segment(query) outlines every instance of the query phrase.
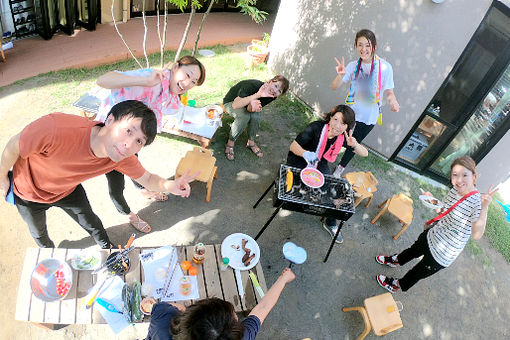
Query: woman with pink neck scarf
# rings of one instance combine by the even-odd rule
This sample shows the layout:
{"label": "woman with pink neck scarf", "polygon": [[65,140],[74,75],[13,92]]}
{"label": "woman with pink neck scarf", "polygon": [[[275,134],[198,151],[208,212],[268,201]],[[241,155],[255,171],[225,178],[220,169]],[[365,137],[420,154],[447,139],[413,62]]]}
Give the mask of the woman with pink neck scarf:
{"label": "woman with pink neck scarf", "polygon": [[[357,142],[352,136],[355,123],[355,113],[348,105],[336,105],[330,112],[326,114],[323,121],[316,121],[309,124],[296,138],[291,144],[287,159],[287,165],[299,168],[304,168],[310,165],[315,166],[324,174],[331,174],[331,171],[328,163],[334,163],[337,159],[342,147],[350,146],[357,155],[364,157],[368,156],[368,152],[366,148]],[[330,233],[333,238],[336,233],[338,226],[336,220],[332,218],[326,218],[322,226]],[[342,235],[340,231],[336,240],[337,243],[343,243]],[[340,177],[340,174],[333,174],[336,177]]]}
{"label": "woman with pink neck scarf", "polygon": [[[204,83],[206,74],[205,69],[199,60],[191,56],[183,56],[175,64],[168,63],[164,70],[145,69],[123,72],[112,71],[98,78],[97,82],[99,86],[109,90],[107,96],[101,102],[96,120],[105,121],[110,108],[120,102],[128,100],[138,100],[147,105],[156,114],[158,133],[165,126],[172,127],[172,122],[177,121],[180,109],[183,105],[179,97],[195,86],[199,86]],[[125,183],[124,175],[116,170],[106,174],[110,196],[117,210],[122,214],[129,216],[129,223],[135,227],[139,232],[147,233],[151,231],[150,225],[131,210],[123,195]],[[136,186],[140,188],[143,196],[156,201],[164,201],[168,198],[166,194],[161,192],[154,192],[147,190],[134,181]]]}

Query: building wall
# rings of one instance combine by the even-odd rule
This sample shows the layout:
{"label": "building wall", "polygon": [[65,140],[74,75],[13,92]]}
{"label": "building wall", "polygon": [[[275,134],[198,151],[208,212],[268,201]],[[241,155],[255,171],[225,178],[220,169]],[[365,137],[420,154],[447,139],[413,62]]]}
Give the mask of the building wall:
{"label": "building wall", "polygon": [[[478,189],[485,193],[490,185],[498,185],[507,179],[510,173],[510,160],[508,156],[509,155],[510,141],[510,132],[507,131],[505,135],[498,143],[482,160],[477,166],[477,169],[479,173],[479,177],[477,184]],[[510,201],[506,202],[510,204]]]}
{"label": "building wall", "polygon": [[[392,64],[394,72],[395,93],[400,104],[400,113],[391,112],[386,102],[383,108],[383,126],[376,126],[364,141],[365,145],[386,157],[390,157],[412,127],[450,71],[469,41],[491,4],[491,0],[469,0],[457,1],[447,0],[438,5],[429,0],[328,0],[320,1],[298,0],[281,0],[271,36],[269,64],[274,72],[282,74],[290,80],[292,90],[318,112],[325,112],[344,101],[347,91],[346,85],[334,92],[329,87],[336,74],[334,57],[345,57],[345,63],[357,59],[357,54],[353,47],[355,33],[362,28],[367,28],[375,32],[378,42],[377,53]],[[489,159],[497,159],[504,141],[508,141],[508,137],[501,140],[498,145],[482,163],[481,167],[488,170]],[[509,5],[509,1],[505,0],[504,4]]]}

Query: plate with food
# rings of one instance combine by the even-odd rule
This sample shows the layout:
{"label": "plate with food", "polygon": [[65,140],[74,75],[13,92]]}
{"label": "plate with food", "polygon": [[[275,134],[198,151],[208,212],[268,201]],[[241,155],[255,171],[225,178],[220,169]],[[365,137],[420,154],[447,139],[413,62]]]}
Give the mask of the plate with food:
{"label": "plate with food", "polygon": [[309,187],[314,188],[319,188],[323,186],[324,184],[324,175],[318,170],[312,167],[307,167],[303,169],[302,169],[300,173],[300,177],[302,182]]}
{"label": "plate with food", "polygon": [[215,105],[209,105],[205,107],[206,117],[210,120],[215,120],[220,118],[223,111],[222,107],[214,104]]}
{"label": "plate with food", "polygon": [[241,233],[235,233],[226,237],[223,241],[221,247],[221,253],[223,258],[229,258],[229,266],[238,270],[248,270],[254,267],[259,262],[260,256],[260,249],[256,241],[251,236]]}
{"label": "plate with food", "polygon": [[101,251],[89,249],[81,250],[74,254],[71,259],[71,265],[73,269],[78,270],[93,270],[98,269],[101,265],[102,260],[102,256]]}
{"label": "plate with food", "polygon": [[146,297],[141,300],[140,308],[141,312],[145,315],[151,315],[153,307],[156,303],[156,300],[152,297]]}
{"label": "plate with food", "polygon": [[433,209],[439,209],[443,208],[443,205],[441,201],[433,197],[434,196],[424,195],[423,194],[419,196],[419,198],[426,207]]}

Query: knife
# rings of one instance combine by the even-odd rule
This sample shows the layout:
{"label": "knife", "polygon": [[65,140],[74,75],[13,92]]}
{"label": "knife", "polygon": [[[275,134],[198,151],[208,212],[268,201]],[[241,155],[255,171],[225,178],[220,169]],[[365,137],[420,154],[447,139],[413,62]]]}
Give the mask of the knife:
{"label": "knife", "polygon": [[257,278],[254,273],[250,272],[249,276],[250,276],[252,282],[255,288],[255,289],[260,297],[261,298],[263,298],[265,295],[257,279]]}
{"label": "knife", "polygon": [[123,314],[123,313],[116,309],[114,305],[100,298],[97,298],[96,301],[97,303],[108,310],[108,311],[116,313]]}

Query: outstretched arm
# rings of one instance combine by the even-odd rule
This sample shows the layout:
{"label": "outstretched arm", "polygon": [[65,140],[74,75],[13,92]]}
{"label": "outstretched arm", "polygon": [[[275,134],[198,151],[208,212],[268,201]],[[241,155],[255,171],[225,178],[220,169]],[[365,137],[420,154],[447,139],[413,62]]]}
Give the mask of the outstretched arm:
{"label": "outstretched arm", "polygon": [[265,319],[274,306],[278,300],[286,284],[294,280],[295,276],[293,272],[289,268],[285,268],[280,276],[270,289],[267,292],[260,302],[253,308],[249,315],[257,316],[262,324]]}
{"label": "outstretched arm", "polygon": [[20,137],[21,133],[18,133],[9,140],[2,154],[0,164],[0,197],[5,197],[9,188],[10,183],[8,177],[8,172],[13,166],[19,157],[19,145]]}
{"label": "outstretched arm", "polygon": [[162,192],[169,192],[177,196],[185,197],[189,197],[190,193],[190,187],[189,183],[195,179],[199,175],[200,171],[190,176],[190,169],[184,175],[175,180],[168,180],[147,171],[139,178],[135,180],[147,189],[151,191]]}
{"label": "outstretched arm", "polygon": [[97,81],[97,85],[104,88],[109,89],[114,89],[134,86],[151,87],[161,83],[163,76],[165,70],[154,70],[151,75],[146,77],[142,76],[136,76],[126,75],[115,71],[109,72],[99,77]]}

